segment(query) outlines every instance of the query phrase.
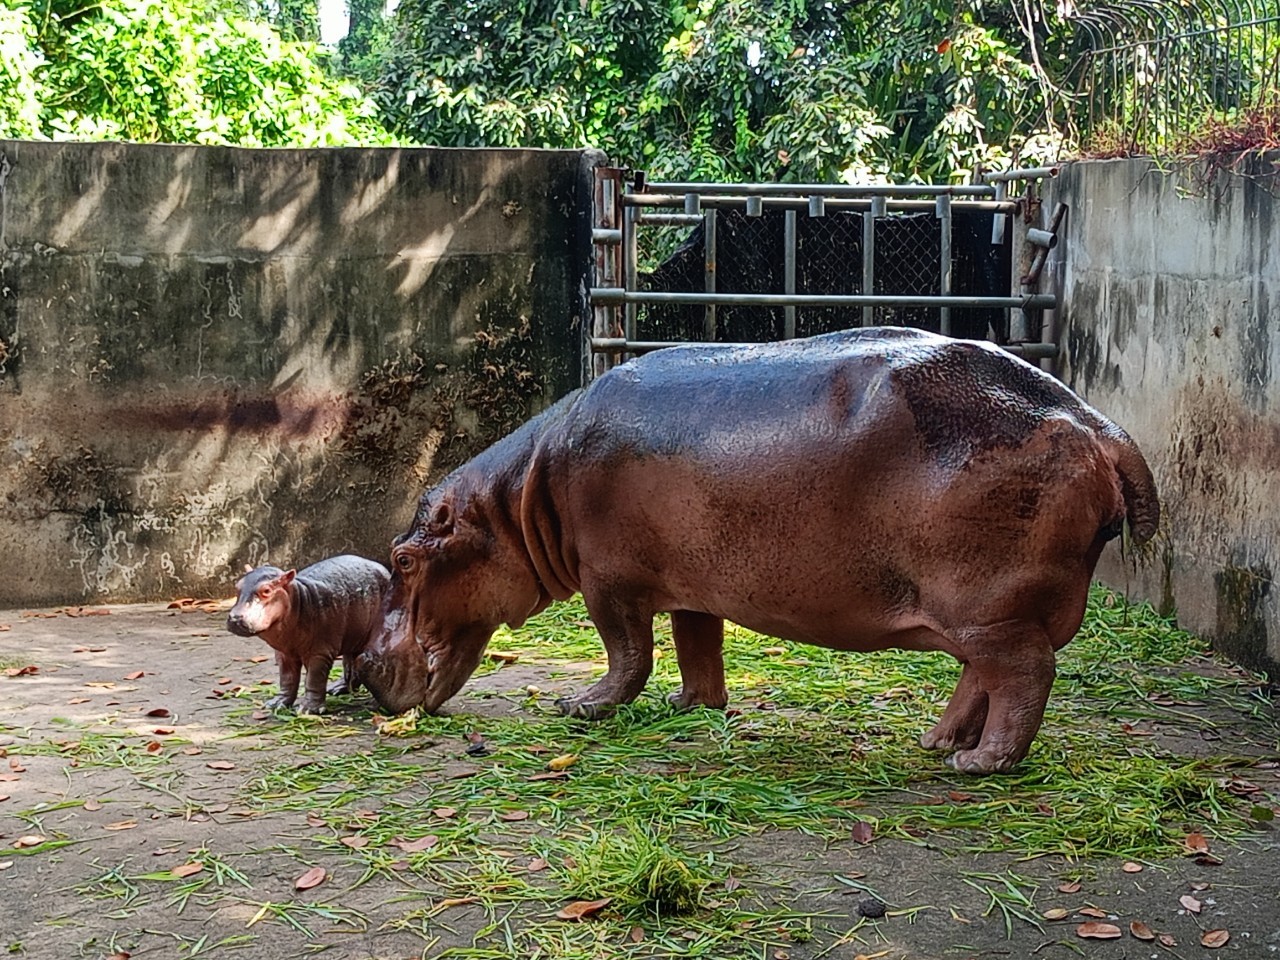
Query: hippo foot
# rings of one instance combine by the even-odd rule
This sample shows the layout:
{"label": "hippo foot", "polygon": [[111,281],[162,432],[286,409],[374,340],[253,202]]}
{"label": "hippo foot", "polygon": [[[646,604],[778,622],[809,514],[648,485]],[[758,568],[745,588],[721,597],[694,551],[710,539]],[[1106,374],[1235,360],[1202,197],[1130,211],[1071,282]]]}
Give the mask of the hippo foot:
{"label": "hippo foot", "polygon": [[301,715],[321,715],[325,713],[325,703],[322,699],[304,698],[297,708],[297,713]]}
{"label": "hippo foot", "polygon": [[944,763],[959,772],[976,775],[1007,772],[1019,761],[1020,757],[1013,757],[988,749],[960,750],[945,758]]}
{"label": "hippo foot", "polygon": [[612,714],[616,708],[616,704],[607,703],[598,701],[586,701],[580,698],[561,698],[556,701],[556,705],[564,715],[581,719],[594,720],[600,720]]}
{"label": "hippo foot", "polygon": [[331,683],[327,688],[327,694],[332,695],[344,695],[353,691],[344,677]]}
{"label": "hippo foot", "polygon": [[698,707],[704,707],[715,710],[724,710],[728,701],[727,691],[719,691],[713,694],[703,694],[681,688],[668,696],[668,700],[678,711],[686,711]]}
{"label": "hippo foot", "polygon": [[265,708],[271,710],[278,710],[291,708],[293,704],[293,699],[287,698],[281,694],[268,699],[265,704]]}

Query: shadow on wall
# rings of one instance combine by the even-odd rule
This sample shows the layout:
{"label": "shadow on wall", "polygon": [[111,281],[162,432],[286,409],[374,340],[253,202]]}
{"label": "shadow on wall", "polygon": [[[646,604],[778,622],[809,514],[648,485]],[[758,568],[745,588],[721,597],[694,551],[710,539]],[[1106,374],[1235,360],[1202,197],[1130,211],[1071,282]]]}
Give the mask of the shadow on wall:
{"label": "shadow on wall", "polygon": [[570,151],[347,150],[308,151],[0,142],[7,165],[0,230],[0,549],[17,558],[17,575],[0,582],[0,607],[94,599],[132,600],[226,592],[243,563],[303,564],[345,550],[383,559],[425,486],[515,427],[543,405],[577,385],[590,222],[583,209],[597,155]]}

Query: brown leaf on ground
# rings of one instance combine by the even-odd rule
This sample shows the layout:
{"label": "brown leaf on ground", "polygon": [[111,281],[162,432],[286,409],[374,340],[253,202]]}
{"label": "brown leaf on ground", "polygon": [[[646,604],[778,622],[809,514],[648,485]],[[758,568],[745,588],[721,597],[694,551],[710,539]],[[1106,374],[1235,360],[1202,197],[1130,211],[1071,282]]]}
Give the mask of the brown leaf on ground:
{"label": "brown leaf on ground", "polygon": [[6,623],[0,623],[0,632],[7,632],[11,630],[11,625]]}
{"label": "brown leaf on ground", "polygon": [[353,849],[361,849],[367,847],[370,842],[368,838],[363,836],[349,836],[340,838],[341,843]]}
{"label": "brown leaf on ground", "polygon": [[327,878],[326,869],[320,866],[315,866],[305,872],[295,880],[295,889],[299,891],[303,891],[311,889],[323,883]]}
{"label": "brown leaf on ground", "polygon": [[36,674],[39,670],[38,666],[34,665],[28,665],[21,667],[15,667],[5,668],[3,672],[6,677],[13,678]]}
{"label": "brown leaf on ground", "polygon": [[164,736],[171,735],[176,732],[174,727],[157,727],[153,729],[153,734]]}
{"label": "brown leaf on ground", "polygon": [[730,875],[726,880],[724,885],[726,892],[733,892],[741,886],[741,882],[737,877]]}
{"label": "brown leaf on ground", "polygon": [[128,674],[123,677],[124,680],[132,681],[140,679],[146,675],[146,671],[138,670],[140,671],[135,671]]}
{"label": "brown leaf on ground", "polygon": [[1200,832],[1191,832],[1186,835],[1184,844],[1188,852],[1198,854],[1204,854],[1209,852],[1209,846],[1205,837]]}
{"label": "brown leaf on ground", "polygon": [[1070,913],[1066,908],[1056,907],[1047,910],[1042,913],[1042,917],[1047,920],[1060,920],[1066,918]]}
{"label": "brown leaf on ground", "polygon": [[1057,888],[1058,892],[1066,894],[1073,894],[1079,892],[1081,888],[1081,884],[1077,881],[1070,881],[1060,884]]}
{"label": "brown leaf on ground", "polygon": [[90,812],[94,812],[103,809],[103,804],[95,799],[92,798],[85,801],[83,805],[83,809]]}
{"label": "brown leaf on ground", "polygon": [[171,716],[171,712],[168,708],[162,707],[158,707],[147,711],[144,715],[151,718],[166,718]]}
{"label": "brown leaf on ground", "polygon": [[492,660],[504,664],[509,664],[517,662],[520,656],[520,653],[514,653],[495,651],[488,651],[488,657]]}
{"label": "brown leaf on ground", "polygon": [[568,779],[568,775],[567,771],[545,771],[528,776],[528,780],[531,782]]}
{"label": "brown leaf on ground", "polygon": [[227,771],[235,769],[236,766],[233,762],[224,760],[214,760],[206,763],[206,767],[219,771]]}
{"label": "brown leaf on ground", "polygon": [[526,820],[530,817],[529,811],[517,810],[500,813],[498,819],[509,822],[516,822]]}
{"label": "brown leaf on ground", "polygon": [[127,951],[122,950],[112,954],[106,960],[130,960],[132,955]]}
{"label": "brown leaf on ground", "polygon": [[1144,869],[1142,865],[1136,862],[1128,861],[1123,864],[1121,868],[1123,872],[1132,874],[1141,872]]}
{"label": "brown leaf on ground", "polygon": [[149,741],[146,745],[145,749],[148,754],[158,754],[163,749],[163,745],[157,741]]}
{"label": "brown leaf on ground", "polygon": [[970,801],[974,798],[972,794],[960,791],[950,790],[952,791],[948,791],[948,795],[951,800],[958,803]]}
{"label": "brown leaf on ground", "polygon": [[313,814],[308,814],[306,818],[308,825],[314,828],[318,828],[326,826],[326,821],[323,819]]}
{"label": "brown leaf on ground", "polygon": [[1155,934],[1152,930],[1146,923],[1139,921],[1132,921],[1129,926],[1130,934],[1137,939],[1144,941],[1151,941],[1155,939]]}
{"label": "brown leaf on ground", "polygon": [[436,906],[437,911],[460,905],[464,905],[472,903],[478,902],[480,898],[473,896],[467,896],[468,897],[447,898],[439,902]]}
{"label": "brown leaf on ground", "polygon": [[42,835],[31,834],[22,836],[18,838],[13,842],[12,846],[19,849],[29,848],[38,846],[46,842],[47,838]]}
{"label": "brown leaf on ground", "polygon": [[862,844],[867,844],[871,842],[874,837],[874,828],[868,821],[857,821],[851,829],[851,838],[856,842]]}
{"label": "brown leaf on ground", "polygon": [[11,771],[15,773],[19,773],[26,772],[27,768],[21,762],[17,757],[10,757],[8,760],[8,764]]}
{"label": "brown leaf on ground", "polygon": [[1202,908],[1202,903],[1197,899],[1189,895],[1184,895],[1179,898],[1180,903],[1188,912],[1196,914],[1200,913]]}
{"label": "brown leaf on ground", "polygon": [[192,861],[172,868],[171,872],[174,877],[181,878],[187,877],[196,874],[204,869],[204,863],[200,861]]}
{"label": "brown leaf on ground", "polygon": [[10,799],[10,795],[6,794],[0,793],[0,802],[6,801]]}
{"label": "brown leaf on ground", "polygon": [[1087,906],[1076,910],[1079,914],[1099,919],[1105,919],[1108,915],[1106,912],[1091,906]]}
{"label": "brown leaf on ground", "polygon": [[256,664],[261,663],[266,661],[270,658],[265,655],[260,655],[249,658],[248,662]]}
{"label": "brown leaf on ground", "polygon": [[194,756],[203,753],[202,749],[196,746],[190,746],[183,748],[182,753],[188,756]]}
{"label": "brown leaf on ground", "polygon": [[1227,943],[1230,938],[1230,932],[1224,929],[1215,929],[1203,932],[1200,939],[1202,946],[1211,949],[1216,949],[1221,947]]}
{"label": "brown leaf on ground", "polygon": [[1173,935],[1166,933],[1160,933],[1157,938],[1160,944],[1166,947],[1173,947],[1177,945],[1177,942]]}
{"label": "brown leaf on ground", "polygon": [[565,920],[579,920],[597,913],[612,901],[611,897],[591,901],[576,901],[567,905],[555,914],[557,918]]}
{"label": "brown leaf on ground", "polygon": [[1077,927],[1076,932],[1077,937],[1092,939],[1113,939],[1122,936],[1120,928],[1112,924],[1096,922],[1086,922]]}
{"label": "brown leaf on ground", "polygon": [[103,829],[110,831],[121,831],[136,828],[139,824],[134,820],[123,820],[104,825]]}
{"label": "brown leaf on ground", "polygon": [[526,868],[529,872],[540,872],[546,869],[549,863],[543,858],[535,858],[529,862]]}
{"label": "brown leaf on ground", "polygon": [[439,841],[439,837],[435,835],[428,835],[411,841],[402,839],[397,841],[393,844],[406,853],[412,853],[425,851],[430,849],[437,845]]}
{"label": "brown leaf on ground", "polygon": [[643,927],[637,925],[632,927],[629,932],[629,939],[634,943],[639,943],[643,941],[645,937],[645,932]]}

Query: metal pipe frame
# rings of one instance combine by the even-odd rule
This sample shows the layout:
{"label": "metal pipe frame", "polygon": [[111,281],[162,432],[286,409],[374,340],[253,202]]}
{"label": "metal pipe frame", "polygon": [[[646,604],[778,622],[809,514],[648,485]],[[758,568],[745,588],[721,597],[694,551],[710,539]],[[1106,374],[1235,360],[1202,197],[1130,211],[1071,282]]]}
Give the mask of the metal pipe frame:
{"label": "metal pipe frame", "polygon": [[[864,296],[873,295],[875,287],[875,242],[876,222],[886,215],[887,202],[886,198],[876,197],[872,201],[868,212],[863,214],[863,266],[861,282],[861,289]],[[868,304],[863,307],[861,323],[864,328],[875,324],[874,305]]]}
{"label": "metal pipe frame", "polygon": [[[679,341],[629,341],[623,338],[591,338],[590,345],[593,353],[616,354],[622,353],[638,355],[673,347],[690,346],[721,348],[738,348],[764,345],[759,343]],[[999,347],[1006,352],[1025,359],[1047,359],[1055,357],[1059,353],[1057,344],[1050,343],[1003,344]]]}
{"label": "metal pipe frame", "polygon": [[632,291],[621,288],[596,288],[589,290],[591,303],[595,305],[648,304],[718,305],[783,307],[793,305],[799,307],[874,306],[906,306],[971,308],[980,307],[1030,309],[1052,308],[1057,305],[1056,295],[1035,293],[1008,297],[959,295],[946,296],[924,295],[882,295],[746,294],[690,292]]}
{"label": "metal pipe frame", "polygon": [[1059,173],[1060,167],[1056,166],[1014,169],[983,174],[982,178],[986,183],[991,184],[1021,180],[1026,180],[1057,177]]}
{"label": "metal pipe frame", "polygon": [[[784,220],[784,294],[790,296],[796,293],[797,224],[797,211],[788,209],[785,213]],[[784,309],[784,339],[794,339],[797,333],[797,311],[795,305],[786,305]]]}
{"label": "metal pipe frame", "polygon": [[[708,208],[704,215],[705,226],[704,231],[704,290],[710,294],[715,294],[717,289],[716,265],[717,261],[717,210]],[[717,331],[716,302],[708,302],[705,307],[704,320],[704,333],[707,340],[715,340]],[[628,289],[634,289],[634,285],[630,284]]]}
{"label": "metal pipe frame", "polygon": [[877,196],[894,197],[933,196],[944,194],[955,196],[994,196],[993,186],[979,184],[957,185],[918,184],[910,185],[795,184],[773,183],[729,184],[697,182],[653,182],[646,184],[646,192],[658,194],[667,193],[686,195],[707,195],[711,194],[739,196],[759,195],[764,196],[819,195],[827,197],[866,197]]}
{"label": "metal pipe frame", "polygon": [[[939,222],[940,234],[940,260],[939,292],[942,297],[950,296],[952,289],[952,223],[951,198],[945,194],[937,198],[936,216]],[[951,336],[951,307],[944,306],[939,309],[940,333],[946,336]]]}
{"label": "metal pipe frame", "polygon": [[[824,202],[824,210],[861,211],[869,210],[875,199],[885,200],[889,212],[922,212],[935,210],[935,199],[906,199],[881,197],[872,199],[827,198]],[[684,208],[684,196],[671,194],[649,195],[630,193],[623,198],[624,205],[649,209]],[[1011,213],[1017,210],[1017,201],[952,198],[953,208],[974,211]],[[692,225],[698,223],[699,215],[642,213],[640,222],[644,224],[665,225]],[[702,208],[733,209],[746,209],[750,198],[719,194],[700,197]],[[809,196],[799,197],[761,197],[762,208],[809,210]]]}

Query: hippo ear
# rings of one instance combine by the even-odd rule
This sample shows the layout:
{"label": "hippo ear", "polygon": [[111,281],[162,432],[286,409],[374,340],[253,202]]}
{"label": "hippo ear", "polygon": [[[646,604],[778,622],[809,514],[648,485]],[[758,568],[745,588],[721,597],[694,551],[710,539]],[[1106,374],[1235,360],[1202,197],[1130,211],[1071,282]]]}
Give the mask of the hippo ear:
{"label": "hippo ear", "polygon": [[287,587],[291,583],[292,583],[296,575],[296,569],[290,569],[277,578],[276,585],[281,588]]}
{"label": "hippo ear", "polygon": [[451,504],[446,501],[441,501],[433,511],[429,523],[429,528],[432,534],[438,536],[445,536],[453,532],[454,524],[454,513]]}
{"label": "hippo ear", "polygon": [[246,563],[243,567],[243,573],[247,573],[252,572],[253,568],[250,564]]}

